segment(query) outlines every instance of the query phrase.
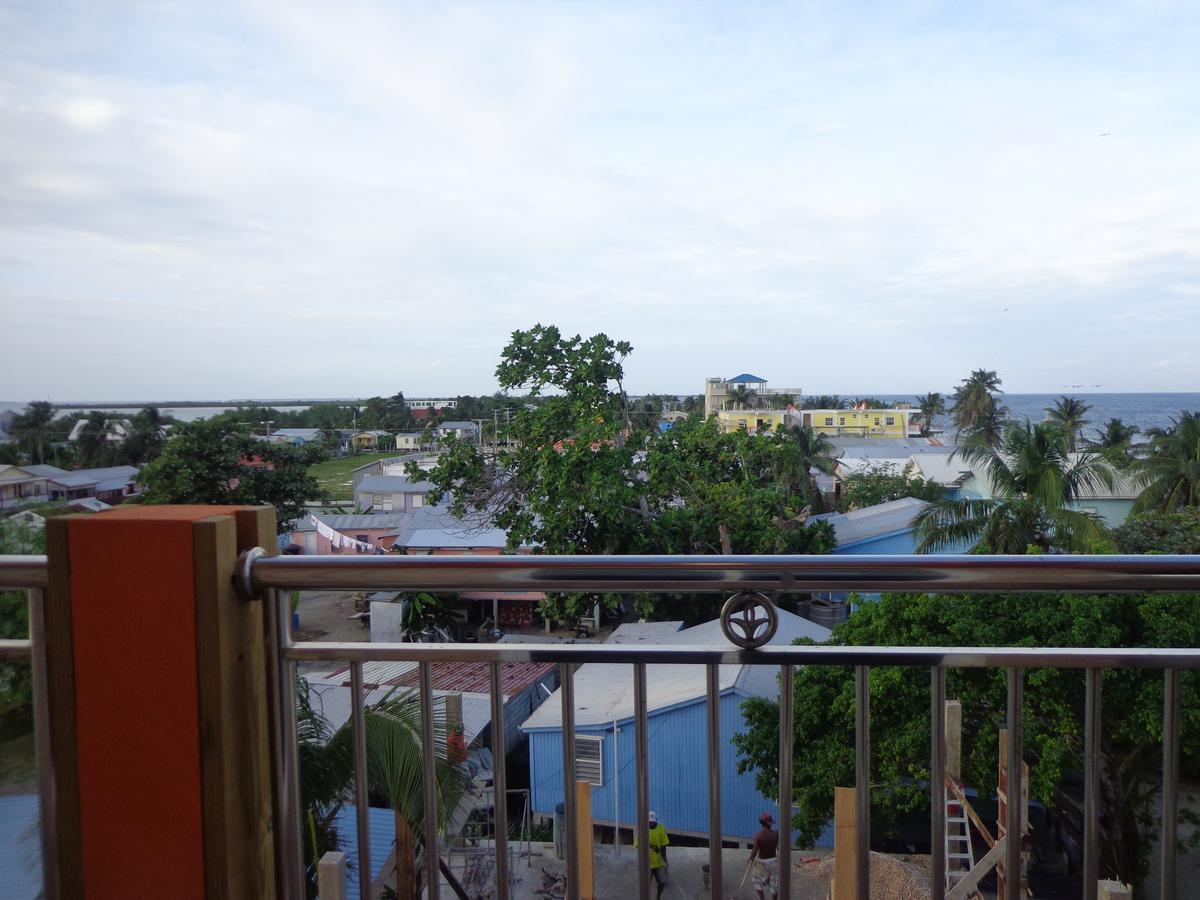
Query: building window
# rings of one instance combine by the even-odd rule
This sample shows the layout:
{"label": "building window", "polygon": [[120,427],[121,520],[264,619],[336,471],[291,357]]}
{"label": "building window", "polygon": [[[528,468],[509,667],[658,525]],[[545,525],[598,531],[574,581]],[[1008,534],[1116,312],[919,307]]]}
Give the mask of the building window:
{"label": "building window", "polygon": [[392,512],[393,506],[392,496],[388,495],[380,502],[380,508],[384,511]]}
{"label": "building window", "polygon": [[874,417],[874,425],[879,427],[880,423],[880,418],[878,417]]}
{"label": "building window", "polygon": [[833,426],[834,422],[833,417],[825,417],[824,422],[824,426]]}
{"label": "building window", "polygon": [[360,534],[356,536],[357,540],[362,543],[370,543],[370,536],[366,534]]}
{"label": "building window", "polygon": [[412,494],[412,508],[422,507],[424,503],[424,499],[423,495],[419,494]]}
{"label": "building window", "polygon": [[595,786],[603,786],[603,737],[576,734],[576,745],[575,778]]}
{"label": "building window", "polygon": [[895,425],[895,417],[891,416],[885,417],[885,424],[889,426]]}
{"label": "building window", "polygon": [[844,416],[840,416],[842,417],[839,417],[839,426],[845,426],[846,422],[846,420]]}

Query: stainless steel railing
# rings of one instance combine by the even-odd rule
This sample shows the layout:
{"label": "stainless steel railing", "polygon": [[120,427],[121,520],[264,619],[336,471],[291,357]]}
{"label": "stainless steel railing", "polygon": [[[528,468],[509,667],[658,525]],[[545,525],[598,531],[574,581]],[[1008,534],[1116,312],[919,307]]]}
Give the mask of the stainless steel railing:
{"label": "stainless steel railing", "polygon": [[[1007,671],[1008,759],[1021,760],[1024,669],[1051,666],[1086,670],[1084,897],[1095,898],[1099,864],[1098,774],[1101,674],[1106,668],[1159,668],[1165,670],[1163,802],[1161,896],[1175,897],[1175,836],[1177,816],[1180,670],[1200,667],[1200,649],[869,647],[765,646],[751,650],[710,647],[603,645],[495,645],[292,642],[285,626],[280,629],[276,651],[278,706],[295,708],[291,690],[296,662],[318,660],[349,661],[352,675],[362,897],[366,899],[371,870],[367,858],[361,668],[366,661],[408,661],[420,664],[423,744],[429,757],[433,748],[431,662],[486,662],[492,671],[493,735],[503,732],[498,680],[502,662],[550,662],[560,666],[568,897],[579,893],[574,806],[574,669],[588,662],[633,663],[637,818],[641,898],[650,898],[647,820],[648,811],[646,665],[691,664],[706,667],[711,891],[714,898],[722,895],[719,757],[719,665],[745,664],[777,666],[781,676],[779,764],[781,798],[790,797],[794,730],[791,677],[797,665],[853,666],[856,686],[855,738],[858,835],[856,854],[858,896],[869,896],[870,740],[869,669],[882,665],[919,666],[931,670],[931,803],[932,897],[945,897],[945,861],[940,850],[944,830],[945,736],[945,679],[947,667],[1002,667]],[[964,557],[645,556],[633,557],[245,557],[239,572],[238,585],[246,598],[271,591],[275,622],[286,622],[285,589],[375,589],[707,592],[845,590],[878,591],[1200,592],[1200,556]],[[284,893],[300,889],[298,810],[282,813]],[[1021,841],[1010,840],[1004,856],[1007,900],[1020,897]],[[507,833],[498,808],[496,851],[498,897],[508,898]],[[780,841],[780,894],[790,896],[790,846]],[[436,834],[433,778],[426,778],[426,834]],[[435,853],[426,854],[428,897],[440,895]],[[1021,834],[1021,803],[1007,806],[1006,833]],[[1009,767],[1009,796],[1021,796],[1021,766]],[[503,747],[493,749],[498,783],[503,784]],[[294,746],[294,722],[285,718],[282,739]],[[285,760],[284,781],[295,777],[294,763]],[[295,785],[288,785],[279,795],[294,800]]]}
{"label": "stainless steel railing", "polygon": [[[603,645],[462,645],[293,642],[286,591],[301,589],[377,589],[707,592],[844,590],[879,591],[1200,592],[1200,557],[1175,556],[1031,557],[649,557],[291,557],[268,557],[252,550],[241,558],[235,580],[244,599],[266,598],[267,630],[280,896],[303,896],[298,755],[296,733],[295,666],[303,660],[343,660],[350,664],[361,895],[366,898],[371,876],[368,841],[366,740],[362,704],[362,664],[379,659],[419,663],[423,750],[426,755],[426,835],[436,835],[431,666],[434,661],[485,662],[491,671],[493,735],[504,734],[500,666],[506,662],[552,662],[560,666],[564,748],[564,786],[574,783],[574,754],[566,752],[574,734],[573,676],[576,665],[590,662],[633,663],[636,783],[641,898],[649,898],[646,665],[679,663],[705,666],[708,716],[710,859],[713,897],[721,897],[720,790],[714,750],[720,750],[716,691],[720,664],[774,665],[783,679],[780,708],[780,797],[790,797],[793,735],[792,673],[798,664],[854,667],[856,683],[856,776],[859,824],[856,860],[859,897],[867,897],[869,833],[870,668],[883,665],[927,667],[931,674],[932,896],[944,897],[944,862],[942,858],[945,676],[947,667],[1001,667],[1008,679],[1008,759],[1021,759],[1022,688],[1025,668],[1058,667],[1086,670],[1084,875],[1085,897],[1095,898],[1099,863],[1098,776],[1102,670],[1112,668],[1164,669],[1161,897],[1174,897],[1181,670],[1200,668],[1200,649],[873,647],[767,646],[751,650],[711,647]],[[0,641],[0,658],[32,658],[42,793],[43,855],[48,896],[54,896],[53,768],[45,726],[45,667],[41,591],[46,585],[45,557],[0,557],[0,588],[31,588],[31,639]],[[498,897],[508,897],[507,817],[497,803],[496,856]],[[566,827],[570,895],[578,895],[575,821],[568,813]],[[437,853],[426,853],[426,879],[430,898],[440,895]],[[780,841],[780,893],[786,897],[790,886],[789,841]],[[1020,841],[1010,841],[1004,858],[1009,875],[1020,872]],[[1020,834],[1020,803],[1008,804],[1008,834]],[[497,792],[504,789],[503,747],[494,748]],[[1020,796],[1020,767],[1013,765],[1009,780],[1011,795]],[[1005,897],[1019,897],[1020,879],[1009,877]]]}

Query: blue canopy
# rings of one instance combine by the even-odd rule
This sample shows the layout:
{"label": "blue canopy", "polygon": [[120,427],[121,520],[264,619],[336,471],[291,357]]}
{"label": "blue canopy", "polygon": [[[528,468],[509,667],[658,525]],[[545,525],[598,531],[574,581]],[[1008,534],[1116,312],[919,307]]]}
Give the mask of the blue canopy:
{"label": "blue canopy", "polygon": [[732,378],[726,379],[727,383],[766,383],[766,379],[747,373],[743,373]]}

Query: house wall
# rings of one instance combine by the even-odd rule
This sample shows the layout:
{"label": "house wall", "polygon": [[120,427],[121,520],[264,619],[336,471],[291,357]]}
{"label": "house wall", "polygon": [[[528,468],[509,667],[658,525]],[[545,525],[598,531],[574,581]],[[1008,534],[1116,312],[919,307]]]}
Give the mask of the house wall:
{"label": "house wall", "polygon": [[[374,512],[381,513],[398,513],[411,511],[425,505],[425,494],[421,492],[372,492],[355,490],[355,506],[362,510],[370,509]],[[387,504],[388,500],[392,501],[389,509]]]}
{"label": "house wall", "polygon": [[743,428],[753,433],[757,432],[769,426],[772,431],[776,431],[784,424],[788,414],[788,410],[721,410],[716,413],[723,432],[731,432]]}
{"label": "house wall", "polygon": [[911,410],[871,409],[867,410],[805,410],[792,414],[799,417],[802,423],[810,425],[817,432],[832,436],[859,436],[885,438],[906,438],[908,434],[908,418]]}
{"label": "house wall", "polygon": [[[294,532],[289,535],[289,542],[304,546],[306,554],[312,554],[323,555],[333,553],[347,553],[368,552],[354,550],[342,549],[334,551],[328,538],[316,532]],[[395,529],[358,529],[342,530],[342,534],[357,540],[364,534],[368,542],[385,550],[391,548],[395,541],[395,536],[387,534]]]}
{"label": "house wall", "polygon": [[[649,803],[667,829],[706,833],[708,828],[707,723],[705,701],[699,698],[689,703],[650,714],[647,719],[649,760]],[[726,836],[748,839],[759,829],[758,815],[768,809],[780,820],[776,803],[757,792],[753,773],[739,774],[731,736],[747,729],[740,707],[746,698],[729,689],[720,698],[722,830]],[[612,726],[579,728],[576,733],[603,735],[604,785],[592,789],[592,814],[595,819],[611,821],[616,817],[618,787],[620,823],[633,826],[636,812],[635,727],[631,721],[618,726],[615,775]],[[530,776],[532,809],[539,814],[552,815],[556,804],[562,802],[562,729],[530,731]]]}
{"label": "house wall", "polygon": [[1089,499],[1070,504],[1070,508],[1082,511],[1093,510],[1097,513],[1106,527],[1113,528],[1122,525],[1131,512],[1135,501],[1131,499]]}

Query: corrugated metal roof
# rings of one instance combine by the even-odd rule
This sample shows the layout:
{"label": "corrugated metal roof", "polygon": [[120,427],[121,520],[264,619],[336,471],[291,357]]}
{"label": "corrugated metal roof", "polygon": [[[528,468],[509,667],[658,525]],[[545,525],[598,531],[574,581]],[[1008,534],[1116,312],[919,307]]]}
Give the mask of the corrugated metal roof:
{"label": "corrugated metal roof", "polygon": [[[373,879],[379,875],[390,858],[395,840],[395,813],[392,809],[371,807],[368,812],[370,856]],[[341,845],[339,849],[345,853],[348,862],[347,885],[347,897],[358,897],[360,872],[357,837],[357,813],[355,804],[344,804],[334,817],[334,824]]]}
{"label": "corrugated metal roof", "polygon": [[683,625],[683,621],[665,621],[655,622],[621,623],[612,633],[604,643],[627,644],[646,643],[657,644],[662,643],[672,635],[680,631]]}
{"label": "corrugated metal roof", "polygon": [[959,487],[972,476],[972,466],[950,453],[943,454],[921,454],[912,456],[907,465],[910,470],[922,478],[933,481],[945,487]]}
{"label": "corrugated metal roof", "polygon": [[911,528],[916,517],[924,507],[929,506],[928,501],[907,497],[845,513],[829,513],[811,517],[809,521],[827,521],[834,527],[840,547]]}
{"label": "corrugated metal roof", "polygon": [[[309,699],[311,707],[336,730],[350,720],[352,695],[349,686],[309,682]],[[435,709],[444,709],[446,696],[461,693],[464,735],[467,744],[473,742],[489,724],[491,715],[490,696],[484,693],[434,689]],[[364,694],[364,706],[373,706],[397,690],[405,691],[394,687],[369,689]]]}
{"label": "corrugated metal roof", "polygon": [[412,482],[407,476],[399,475],[364,475],[355,489],[366,492],[417,493],[427,493],[434,489],[435,485],[427,481]]}
{"label": "corrugated metal roof", "polygon": [[[485,663],[434,662],[431,668],[432,684],[435,691],[486,693],[490,691],[490,666]],[[419,678],[418,664],[414,662],[366,662],[363,667],[363,679],[365,687],[417,686]],[[553,663],[503,663],[501,667],[502,689],[506,695],[519,694],[553,668]],[[345,686],[350,684],[350,668],[343,665],[325,674],[309,677],[310,684],[328,684]]]}
{"label": "corrugated metal roof", "polygon": [[[597,725],[632,719],[633,712],[632,666],[624,664],[585,664],[577,670],[574,677],[576,701],[576,724],[580,726]],[[647,689],[647,709],[652,711],[703,697],[706,692],[706,673],[704,665],[653,665],[648,668]],[[772,696],[777,687],[777,669],[770,666],[724,665],[719,667],[719,688],[723,691],[732,688],[757,696]],[[734,646],[723,634],[719,618],[705,623],[667,635],[659,644],[685,645],[726,649]],[[770,644],[787,645],[800,636],[823,642],[831,635],[830,630],[786,611],[778,609],[779,627]],[[522,729],[561,728],[561,703],[557,691],[522,724]]]}

